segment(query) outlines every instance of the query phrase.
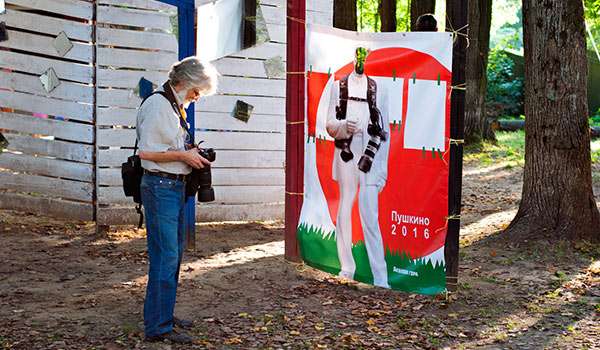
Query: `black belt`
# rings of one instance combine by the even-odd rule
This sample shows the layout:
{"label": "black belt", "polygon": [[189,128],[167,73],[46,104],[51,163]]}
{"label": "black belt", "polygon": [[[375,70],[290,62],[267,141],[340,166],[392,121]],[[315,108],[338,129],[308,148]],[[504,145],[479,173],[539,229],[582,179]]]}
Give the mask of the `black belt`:
{"label": "black belt", "polygon": [[165,172],[159,171],[151,171],[144,169],[144,174],[146,174],[154,176],[162,177],[174,180],[181,181],[185,181],[187,175],[181,174],[173,174]]}

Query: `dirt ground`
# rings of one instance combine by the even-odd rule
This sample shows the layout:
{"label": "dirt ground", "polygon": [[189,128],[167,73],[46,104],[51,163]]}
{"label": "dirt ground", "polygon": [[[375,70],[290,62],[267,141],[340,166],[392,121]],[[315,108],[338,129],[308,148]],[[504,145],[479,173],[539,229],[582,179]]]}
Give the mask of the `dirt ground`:
{"label": "dirt ground", "polygon": [[[466,164],[464,178],[459,285],[458,291],[437,297],[411,295],[341,280],[303,265],[283,260],[282,223],[223,223],[197,225],[197,251],[186,253],[175,314],[195,321],[191,332],[197,339],[195,345],[181,348],[252,349],[256,348],[311,349],[339,348],[358,349],[472,349],[600,349],[600,246],[583,243],[573,245],[563,242],[529,242],[519,245],[504,238],[501,233],[515,213],[520,196],[522,169],[497,166],[484,169]],[[144,231],[137,231],[130,227],[113,229],[106,236],[96,236],[92,224],[59,221],[24,213],[0,210],[0,345],[7,349],[177,349],[181,347],[165,343],[151,344],[143,342],[142,311],[147,269]],[[599,168],[595,166],[595,193],[600,193]]]}

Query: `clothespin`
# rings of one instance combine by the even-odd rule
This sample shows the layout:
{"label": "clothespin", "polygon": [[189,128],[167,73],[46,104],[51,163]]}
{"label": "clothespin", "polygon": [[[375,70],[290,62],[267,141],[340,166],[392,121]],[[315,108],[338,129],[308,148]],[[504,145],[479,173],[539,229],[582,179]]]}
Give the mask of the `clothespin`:
{"label": "clothespin", "polygon": [[393,81],[396,81],[396,69],[393,69]]}
{"label": "clothespin", "polygon": [[331,69],[329,66],[327,75],[328,79],[329,79],[331,75]]}
{"label": "clothespin", "polygon": [[311,74],[313,69],[312,66],[313,68],[312,63],[309,67],[308,77],[310,77]]}
{"label": "clothespin", "polygon": [[393,132],[395,130],[396,126],[396,120],[394,120],[392,124],[392,128],[391,128]]}
{"label": "clothespin", "polygon": [[308,135],[307,140],[306,144],[307,142],[307,144],[310,143],[310,137],[311,139],[310,135]]}
{"label": "clothespin", "polygon": [[437,85],[440,86],[441,75],[442,74],[438,73],[437,78]]}
{"label": "clothespin", "polygon": [[416,73],[413,73],[412,78],[413,80],[413,84],[416,84]]}
{"label": "clothespin", "polygon": [[437,150],[439,158],[443,160],[443,152],[438,148]]}
{"label": "clothespin", "polygon": [[436,151],[435,147],[432,147],[432,159],[435,159],[436,157]]}
{"label": "clothespin", "polygon": [[422,158],[425,159],[426,157],[426,149],[423,145],[422,150]]}

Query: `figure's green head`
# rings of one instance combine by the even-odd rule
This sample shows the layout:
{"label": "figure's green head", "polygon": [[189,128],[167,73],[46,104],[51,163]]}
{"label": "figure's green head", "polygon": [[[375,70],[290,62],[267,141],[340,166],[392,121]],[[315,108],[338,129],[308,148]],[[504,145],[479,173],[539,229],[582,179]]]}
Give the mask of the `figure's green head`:
{"label": "figure's green head", "polygon": [[361,74],[365,73],[364,72],[364,67],[369,51],[367,48],[362,47],[358,47],[355,52],[355,69],[356,73]]}

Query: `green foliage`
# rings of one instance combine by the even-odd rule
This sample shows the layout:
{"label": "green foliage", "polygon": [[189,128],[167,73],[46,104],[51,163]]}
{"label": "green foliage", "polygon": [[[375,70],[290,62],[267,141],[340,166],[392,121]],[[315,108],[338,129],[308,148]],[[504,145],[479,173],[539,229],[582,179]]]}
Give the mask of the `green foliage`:
{"label": "green foliage", "polygon": [[[429,261],[425,262],[421,259],[414,260],[404,252],[393,252],[386,250],[385,258],[388,269],[388,278],[390,286],[394,289],[430,295],[442,293],[445,289],[445,264],[433,264]],[[304,224],[300,224],[297,232],[301,256],[308,265],[336,275],[340,272],[340,268],[334,231],[327,233],[320,229]],[[353,258],[357,263],[354,279],[361,282],[372,284],[373,278],[365,245],[362,241],[354,245],[352,249]],[[414,272],[418,276],[413,276],[398,273],[399,270]]]}
{"label": "green foliage", "polygon": [[594,115],[591,116],[589,120],[590,126],[595,126],[600,127],[600,108],[599,108]]}
{"label": "green foliage", "polygon": [[521,51],[523,47],[523,33],[522,26],[523,22],[522,15],[522,6],[520,0],[499,0],[493,1],[492,16],[492,21],[490,35],[490,48],[495,49],[511,49],[517,51]]}
{"label": "green foliage", "polygon": [[488,82],[486,99],[488,114],[495,118],[506,115],[519,115],[523,114],[523,100],[524,96],[523,85],[523,78],[515,76],[515,65],[513,60],[503,51],[494,49],[490,51],[487,70],[487,76]]}
{"label": "green foliage", "polygon": [[[380,32],[380,20],[378,12],[378,7],[379,1],[365,0],[357,0],[357,26],[359,32]],[[396,13],[397,29],[398,32],[403,32],[410,31],[410,11],[409,0],[398,0]]]}
{"label": "green foliage", "polygon": [[[585,12],[585,18],[597,46],[600,46],[600,0],[584,0]],[[588,34],[586,34],[588,42],[588,48],[592,50],[592,44]]]}

